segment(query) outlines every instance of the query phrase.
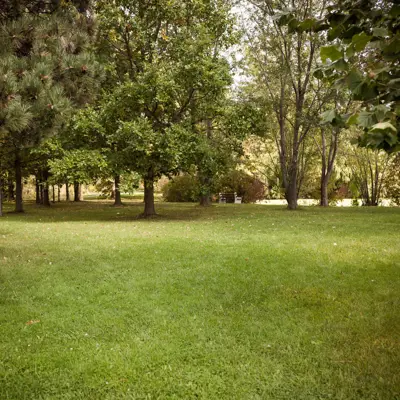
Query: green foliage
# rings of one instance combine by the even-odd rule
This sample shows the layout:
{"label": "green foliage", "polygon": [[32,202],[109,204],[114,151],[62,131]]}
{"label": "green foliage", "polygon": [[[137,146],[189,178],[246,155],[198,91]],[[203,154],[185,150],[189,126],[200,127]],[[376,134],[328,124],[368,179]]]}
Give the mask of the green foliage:
{"label": "green foliage", "polygon": [[342,55],[341,51],[336,48],[336,46],[327,46],[321,48],[320,52],[321,60],[325,63],[329,58],[332,62],[341,59],[343,55]]}
{"label": "green foliage", "polygon": [[[121,194],[134,194],[139,187],[140,182],[140,178],[139,174],[126,172],[120,175],[120,182],[119,186]],[[115,194],[115,181],[113,177],[104,174],[101,178],[96,181],[95,186],[96,191],[99,192],[102,198],[114,198]]]}
{"label": "green foliage", "polygon": [[[108,61],[107,73],[110,79],[103,99],[96,111],[96,122],[79,124],[87,131],[101,132],[114,163],[121,171],[126,170],[138,172],[146,182],[152,182],[164,175],[169,176],[190,168],[191,164],[207,164],[207,168],[215,170],[216,159],[214,155],[217,141],[207,142],[208,134],[204,122],[215,118],[231,81],[229,65],[222,53],[236,40],[233,30],[233,19],[229,12],[231,5],[230,1],[212,2],[207,1],[187,2],[147,2],[118,0],[114,2],[101,1],[96,3],[100,26],[99,47]],[[214,160],[209,165],[205,160]]]}
{"label": "green foliage", "polygon": [[195,175],[187,174],[182,175],[175,177],[162,187],[162,194],[165,201],[170,202],[198,202],[201,192],[201,186],[199,181]]}
{"label": "green foliage", "polygon": [[386,175],[385,182],[385,197],[391,199],[395,205],[400,206],[400,154],[396,154],[389,167]]}
{"label": "green foliage", "polygon": [[109,166],[105,157],[101,152],[94,150],[76,149],[65,151],[62,158],[48,161],[51,173],[56,181],[61,182],[67,181],[71,182],[88,183],[92,182],[97,178],[101,176],[109,176],[110,174]]}
{"label": "green foliage", "polygon": [[339,114],[337,110],[328,110],[321,113],[321,123],[324,124],[328,123],[336,127],[344,127],[344,125],[342,117],[340,113]]}
{"label": "green foliage", "polygon": [[137,173],[133,172],[129,172],[131,173],[123,173],[121,176],[120,189],[121,193],[130,194],[134,194],[137,189],[139,188],[140,182],[140,177]]}
{"label": "green foliage", "polygon": [[338,116],[342,124],[358,125],[364,133],[358,137],[358,144],[365,147],[393,152],[400,150],[400,70],[398,60],[400,56],[400,36],[398,27],[400,23],[400,9],[396,2],[389,0],[378,2],[370,0],[341,0],[328,8],[328,13],[325,19],[328,31],[327,37],[333,44],[322,48],[320,54],[324,67],[314,74],[319,78],[324,78],[338,90],[346,90],[350,92],[353,100],[360,102],[360,107],[351,115]]}
{"label": "green foliage", "polygon": [[56,142],[59,147],[60,141],[47,139],[57,137],[66,125],[75,110],[93,100],[101,83],[102,70],[90,48],[92,38],[88,33],[93,27],[85,15],[81,15],[71,6],[66,3],[59,7],[50,8],[58,2],[46,5],[37,3],[37,8],[31,4],[27,7],[26,12],[16,13],[2,21],[0,32],[0,157],[6,159],[9,169],[17,160],[25,167],[25,171],[34,172],[48,170],[47,161],[60,155],[60,148],[53,148]]}
{"label": "green foliage", "polygon": [[[220,193],[235,193],[239,196],[241,196],[244,203],[252,203],[265,198],[265,193],[266,189],[264,184],[259,180],[242,171],[234,170],[223,173],[221,172],[215,182],[213,182],[211,194],[216,196]],[[175,177],[162,188],[163,198],[169,202],[194,202],[198,201],[203,189],[201,181],[195,174],[185,174],[180,176]]]}
{"label": "green foliage", "polygon": [[355,193],[362,199],[362,204],[366,206],[377,206],[384,195],[385,182],[391,161],[392,156],[381,150],[380,151],[356,147],[352,146],[350,155],[348,154],[346,161],[351,171],[351,182],[355,187],[351,190]]}
{"label": "green foliage", "polygon": [[84,13],[88,10],[91,0],[51,0],[47,1],[37,0],[0,0],[0,21],[16,20],[25,14],[39,15],[41,16],[51,14],[56,12],[63,8],[74,6],[79,12]]}
{"label": "green foliage", "polygon": [[161,132],[153,129],[150,121],[146,118],[138,118],[138,120],[122,122],[114,135],[112,135],[111,140],[125,143],[125,146],[119,150],[120,156],[126,160],[126,164],[130,166],[132,170],[138,173],[142,176],[146,176],[150,173],[151,177],[155,179],[159,178],[163,175],[176,173],[182,168],[195,139],[183,126],[178,125],[174,125],[165,129]]}
{"label": "green foliage", "polygon": [[84,18],[73,14],[73,10],[66,10],[57,14],[39,17],[28,15],[22,17],[16,21],[3,24],[0,38],[1,50],[0,73],[1,101],[1,130],[10,134],[31,136],[32,142],[38,141],[43,136],[53,133],[65,120],[68,116],[72,106],[80,105],[87,102],[93,96],[88,92],[94,90],[95,84],[99,77],[99,67],[93,56],[86,51],[88,46],[88,38],[84,30]]}
{"label": "green foliage", "polygon": [[217,192],[228,193],[235,193],[242,198],[243,203],[253,203],[259,200],[264,200],[266,192],[266,188],[264,184],[258,179],[248,174],[243,171],[233,170],[227,174],[223,175],[219,180],[217,184]]}
{"label": "green foliage", "polygon": [[[311,163],[313,140],[313,136],[317,134],[320,112],[326,110],[328,104],[334,102],[334,92],[313,77],[323,73],[316,70],[319,50],[323,43],[323,30],[327,27],[322,18],[326,8],[326,3],[316,0],[287,3],[268,0],[256,0],[251,2],[255,7],[250,10],[254,24],[249,41],[250,47],[250,70],[255,79],[248,83],[247,96],[258,106],[260,118],[263,123],[259,125],[262,136],[270,138],[276,150],[276,157],[272,162],[278,161],[280,170],[280,182],[290,209],[296,209],[298,196],[304,183],[304,178]],[[322,55],[325,59],[331,58],[337,60],[341,53],[332,48],[327,48]],[[334,120],[334,115],[328,119]]]}

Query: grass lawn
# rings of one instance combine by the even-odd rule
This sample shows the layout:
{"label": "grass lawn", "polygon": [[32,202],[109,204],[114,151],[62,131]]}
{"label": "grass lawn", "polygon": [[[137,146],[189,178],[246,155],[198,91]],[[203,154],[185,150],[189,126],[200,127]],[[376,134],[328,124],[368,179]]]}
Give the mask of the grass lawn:
{"label": "grass lawn", "polygon": [[112,208],[109,203],[91,201],[78,204],[59,203],[48,210],[28,204],[25,215],[7,213],[0,221],[0,399],[294,399],[400,399],[400,208],[334,208],[326,210],[311,206],[291,213],[282,207],[247,205],[216,205],[206,210],[195,205],[158,204],[158,212],[163,216],[149,221],[135,218],[143,209],[137,202],[122,208]]}

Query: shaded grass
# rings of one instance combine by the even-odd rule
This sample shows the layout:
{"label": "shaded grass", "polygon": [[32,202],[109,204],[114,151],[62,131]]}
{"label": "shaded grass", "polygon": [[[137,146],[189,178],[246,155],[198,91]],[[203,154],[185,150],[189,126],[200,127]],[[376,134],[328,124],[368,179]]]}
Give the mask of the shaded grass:
{"label": "shaded grass", "polygon": [[247,205],[219,205],[206,209],[190,204],[160,204],[157,208],[162,217],[149,221],[137,219],[143,205],[135,203],[116,209],[106,202],[90,202],[78,204],[61,203],[49,210],[28,206],[26,215],[7,214],[0,222],[0,332],[1,336],[0,399],[151,399],[156,398],[253,399],[395,399],[400,397],[399,233],[400,209],[387,208],[323,209],[311,206],[292,213],[280,207]]}
{"label": "shaded grass", "polygon": [[[141,190],[136,190],[134,193],[130,194],[122,193],[121,196],[122,201],[142,201],[143,203],[144,196],[144,192]],[[109,199],[110,200],[108,196],[104,195],[92,194],[86,194],[83,199],[86,201],[93,200],[105,200]],[[155,192],[154,195],[156,200],[161,201],[162,201],[162,194],[159,192]]]}

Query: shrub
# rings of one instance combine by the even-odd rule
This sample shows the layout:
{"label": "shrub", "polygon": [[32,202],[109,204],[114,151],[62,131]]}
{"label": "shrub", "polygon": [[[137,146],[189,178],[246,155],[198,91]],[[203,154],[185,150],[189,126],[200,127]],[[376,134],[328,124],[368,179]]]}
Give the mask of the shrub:
{"label": "shrub", "polygon": [[164,200],[168,202],[196,202],[199,200],[200,190],[200,186],[198,181],[196,177],[190,174],[186,174],[175,177],[166,184],[161,189]]}
{"label": "shrub", "polygon": [[219,183],[217,187],[219,192],[236,192],[237,196],[241,196],[243,202],[248,203],[256,202],[257,200],[261,200],[265,198],[265,192],[266,188],[264,184],[258,179],[249,175],[243,171],[239,171],[235,170],[223,176],[219,179]]}
{"label": "shrub", "polygon": [[[214,190],[215,194],[222,193],[232,193],[236,192],[237,196],[241,196],[244,203],[251,203],[265,198],[265,194],[266,186],[258,179],[253,177],[242,171],[238,171],[234,170],[222,176],[216,181]],[[195,202],[199,201],[201,190],[201,186],[196,176],[189,174],[186,174],[175,177],[166,184],[161,189],[164,200],[168,202]]]}
{"label": "shrub", "polygon": [[391,200],[394,205],[400,206],[400,154],[397,154],[392,161],[386,176],[385,182],[386,192],[386,196]]}

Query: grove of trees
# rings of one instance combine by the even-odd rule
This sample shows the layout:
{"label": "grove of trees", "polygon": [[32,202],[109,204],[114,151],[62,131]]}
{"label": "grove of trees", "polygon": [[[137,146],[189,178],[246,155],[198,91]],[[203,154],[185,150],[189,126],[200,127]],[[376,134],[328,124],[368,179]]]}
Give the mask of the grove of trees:
{"label": "grove of trees", "polygon": [[399,202],[400,96],[400,6],[393,0],[342,0],[332,3],[319,0],[251,0],[238,2],[233,0],[78,0],[72,1],[0,0],[0,215],[4,199],[15,201],[15,212],[23,212],[23,185],[25,180],[34,178],[37,204],[51,206],[51,186],[54,201],[64,188],[66,198],[80,200],[81,185],[95,183],[111,193],[116,206],[122,206],[121,193],[126,185],[144,185],[144,218],[156,215],[154,189],[160,177],[174,178],[165,192],[171,199],[197,201],[205,207],[211,203],[213,195],[224,190],[240,191],[249,202],[264,197],[285,198],[289,209],[296,210],[299,197],[319,198],[321,207],[340,197],[349,196],[362,199],[365,205],[377,206],[383,195]]}

